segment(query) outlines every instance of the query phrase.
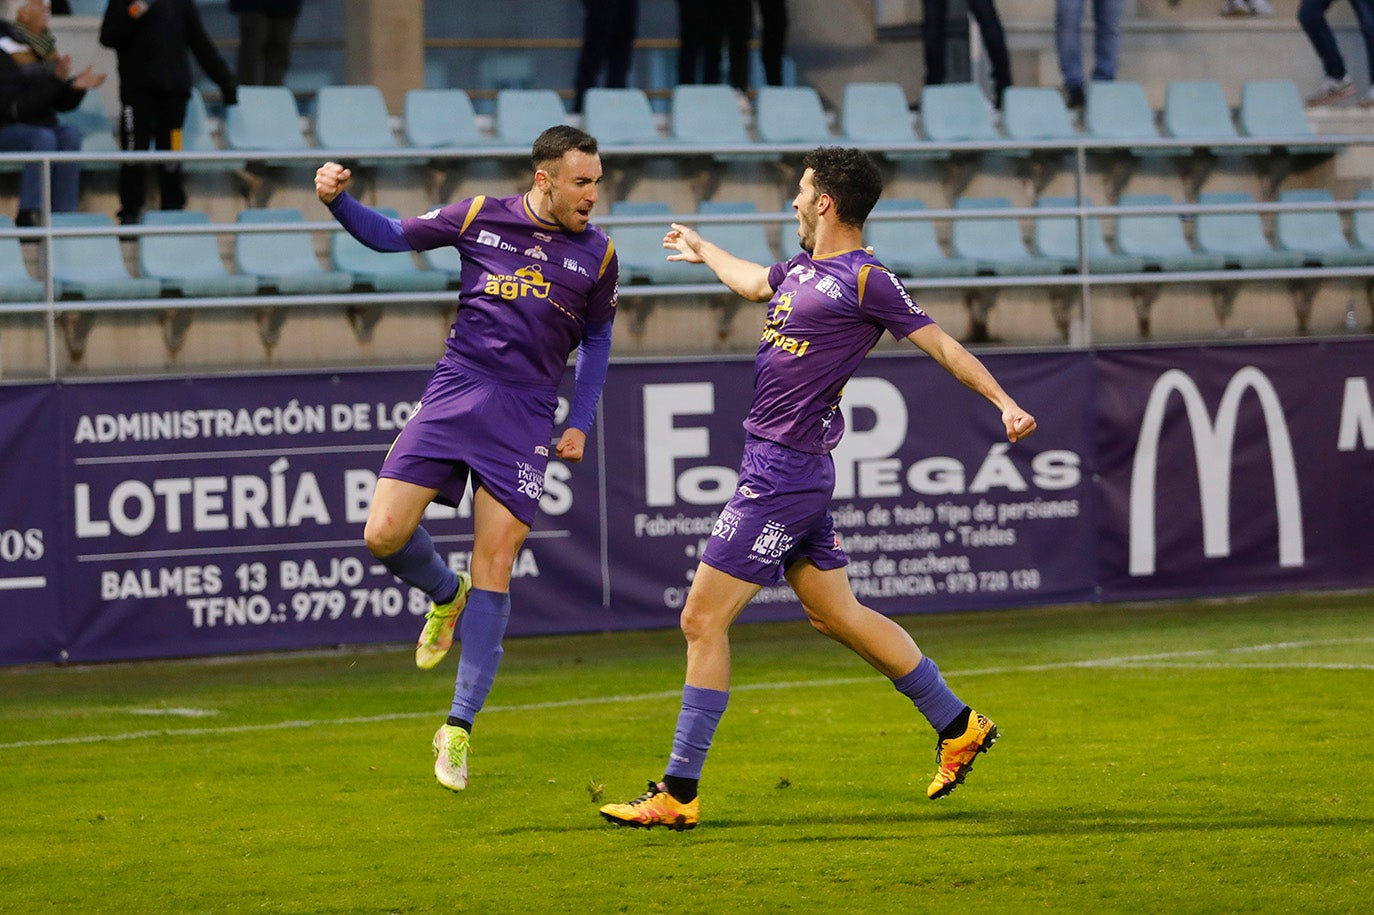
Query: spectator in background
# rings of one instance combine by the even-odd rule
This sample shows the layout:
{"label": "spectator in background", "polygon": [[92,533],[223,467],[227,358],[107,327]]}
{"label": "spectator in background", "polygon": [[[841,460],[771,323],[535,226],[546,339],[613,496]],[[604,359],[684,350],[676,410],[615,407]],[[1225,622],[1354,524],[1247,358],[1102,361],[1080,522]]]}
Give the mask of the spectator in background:
{"label": "spectator in background", "polygon": [[[677,83],[690,85],[708,82],[704,77],[703,65],[707,55],[707,41],[713,30],[711,26],[712,12],[711,6],[702,0],[677,0],[679,31],[679,46],[677,62]],[[716,60],[716,72],[714,81],[718,81],[719,65],[719,55],[717,51]]]}
{"label": "spectator in background", "polygon": [[760,52],[766,84],[772,86],[783,86],[783,59],[785,50],[788,19],[786,0],[757,0],[759,10],[761,27],[761,43]]}
{"label": "spectator in background", "polygon": [[[72,76],[70,56],[58,54],[49,24],[50,13],[46,0],[24,0],[14,12],[15,22],[0,22],[0,150],[41,152],[81,150],[83,137],[80,128],[58,123],[57,112],[77,108],[88,90],[100,87],[106,77],[89,66]],[[38,225],[42,204],[42,177],[39,162],[24,165],[16,224],[22,227]],[[52,210],[58,212],[76,211],[79,200],[79,163],[54,164],[51,171]]]}
{"label": "spectator in background", "polygon": [[604,69],[606,75],[605,86],[611,88],[626,88],[638,23],[638,0],[583,0],[585,12],[583,39],[576,70],[573,111],[580,112],[586,91],[597,85]]}
{"label": "spectator in background", "polygon": [[[750,47],[754,32],[753,3],[749,0],[715,0],[715,10],[710,16],[707,50],[708,82],[718,82],[722,39],[728,50],[729,84],[743,96],[750,89]],[[766,84],[782,86],[782,61],[785,45],[787,18],[786,0],[757,0],[761,25],[761,54]]]}
{"label": "spectator in background", "polygon": [[[160,151],[181,149],[181,131],[192,86],[190,58],[193,54],[204,71],[220,87],[225,105],[237,104],[237,81],[206,32],[193,0],[109,0],[98,36],[101,44],[115,51],[120,82],[121,111],[119,129],[121,145],[125,151],[147,150],[150,144]],[[146,171],[141,164],[123,164],[119,171],[120,224],[137,224],[146,200]],[[157,164],[161,209],[177,210],[185,208],[186,196],[181,162],[169,161]]]}
{"label": "spectator in background", "polygon": [[[1070,108],[1082,108],[1085,102],[1082,37],[1085,0],[1055,0],[1055,41],[1066,101]],[[1094,65],[1091,76],[1093,81],[1110,81],[1116,78],[1121,23],[1124,0],[1091,0],[1094,32]]]}
{"label": "spectator in background", "polygon": [[[978,25],[990,64],[994,86],[994,103],[1000,109],[1005,89],[1012,84],[1011,68],[1004,30],[993,0],[968,0],[968,8]],[[947,0],[923,0],[922,40],[924,51],[925,85],[943,84],[946,79],[946,33],[948,17]]]}
{"label": "spectator in background", "polygon": [[301,7],[301,0],[229,0],[228,9],[238,18],[239,42],[237,61],[237,76],[240,85],[280,86],[289,67],[294,31]]}
{"label": "spectator in background", "polygon": [[[1316,107],[1341,101],[1354,95],[1356,91],[1354,82],[1348,72],[1334,35],[1326,19],[1326,13],[1333,0],[1300,0],[1297,18],[1318,56],[1325,75],[1320,91],[1306,99],[1307,106]],[[1374,0],[1351,0],[1365,47],[1369,75],[1374,78]],[[1362,107],[1374,106],[1374,88],[1360,103]]]}

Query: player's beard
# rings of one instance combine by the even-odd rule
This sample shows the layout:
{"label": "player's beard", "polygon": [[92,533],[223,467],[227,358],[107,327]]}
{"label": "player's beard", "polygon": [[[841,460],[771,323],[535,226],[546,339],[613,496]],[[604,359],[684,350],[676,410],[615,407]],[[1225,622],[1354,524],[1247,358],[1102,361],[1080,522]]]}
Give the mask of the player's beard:
{"label": "player's beard", "polygon": [[806,209],[799,210],[799,243],[801,248],[809,254],[814,252],[815,242],[816,216],[813,203]]}

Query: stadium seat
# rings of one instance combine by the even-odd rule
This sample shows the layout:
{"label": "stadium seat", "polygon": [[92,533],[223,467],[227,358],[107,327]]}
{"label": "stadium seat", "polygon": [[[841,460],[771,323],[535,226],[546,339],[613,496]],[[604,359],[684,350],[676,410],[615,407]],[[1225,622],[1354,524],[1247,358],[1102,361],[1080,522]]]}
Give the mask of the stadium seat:
{"label": "stadium seat", "polygon": [[[83,134],[82,149],[84,153],[121,152],[116,136],[115,124],[106,110],[100,91],[88,91],[75,109],[57,114],[60,123],[78,127]],[[82,171],[114,171],[120,167],[117,161],[83,161],[81,165]]]}
{"label": "stadium seat", "polygon": [[[977,263],[965,258],[948,257],[939,243],[934,221],[930,219],[912,218],[876,219],[870,218],[865,225],[865,243],[873,248],[877,258],[894,273],[907,277],[951,277],[976,275]],[[878,200],[873,213],[926,209],[921,200],[891,198]]]}
{"label": "stadium seat", "polygon": [[421,149],[458,148],[488,144],[492,141],[480,131],[471,99],[463,89],[413,89],[406,92],[404,103],[404,139],[408,146]]}
{"label": "stadium seat", "polygon": [[[1091,82],[1087,88],[1084,115],[1084,132],[1089,139],[1100,141],[1154,140],[1161,137],[1155,122],[1155,115],[1140,84],[1126,81]],[[1185,147],[1140,147],[1129,149],[1132,154],[1141,157],[1188,156],[1192,150]]]}
{"label": "stadium seat", "polygon": [[[213,137],[210,126],[210,120],[205,102],[199,90],[193,87],[188,102],[182,129],[182,149],[188,152],[219,152],[220,148]],[[246,164],[243,160],[203,160],[187,162],[184,167],[189,172],[221,172],[242,170]]]}
{"label": "stadium seat", "polygon": [[660,217],[653,223],[612,226],[607,229],[615,244],[620,266],[622,283],[646,282],[656,284],[685,284],[714,282],[714,278],[709,269],[701,265],[666,260],[672,252],[661,246],[664,236],[672,219],[672,210],[669,204],[657,201],[649,202],[618,201],[610,207],[611,216],[647,216]]}
{"label": "stadium seat", "polygon": [[1268,151],[1262,147],[1228,146],[1213,142],[1237,137],[1238,133],[1233,122],[1231,111],[1219,83],[1214,80],[1181,80],[1170,82],[1167,87],[1162,119],[1165,136],[1196,141],[1196,151],[1208,150],[1212,155],[1265,155]]}
{"label": "stadium seat", "polygon": [[[148,234],[139,237],[139,270],[141,275],[159,280],[163,290],[188,297],[251,295],[259,289],[256,277],[229,273],[220,255],[218,240],[214,234],[195,232],[173,234]],[[210,225],[210,218],[205,212],[190,210],[176,211],[147,211],[142,216],[142,224],[150,226],[177,226]]]}
{"label": "stadium seat", "polygon": [[495,108],[495,132],[498,143],[528,148],[543,131],[552,125],[568,123],[568,114],[562,101],[554,89],[504,89],[497,92]]}
{"label": "stadium seat", "polygon": [[1290,79],[1250,80],[1243,84],[1238,112],[1238,121],[1241,135],[1248,137],[1280,139],[1282,144],[1271,148],[1270,152],[1286,151],[1290,154],[1331,155],[1341,150],[1340,145],[1316,142],[1317,136],[1308,122],[1303,100],[1296,86]]}
{"label": "stadium seat", "polygon": [[239,88],[237,104],[226,109],[225,120],[225,144],[228,149],[256,152],[289,152],[309,149],[301,124],[301,119],[292,90],[283,86],[244,86]]}
{"label": "stadium seat", "polygon": [[[738,257],[765,266],[775,263],[778,259],[768,238],[769,232],[764,223],[760,222],[707,223],[696,228],[711,241]],[[758,214],[757,207],[750,201],[702,201],[697,208],[698,215],[733,215]]]}
{"label": "stadium seat", "polygon": [[[449,278],[445,271],[418,268],[411,252],[379,252],[367,247],[343,230],[332,233],[330,240],[330,258],[333,269],[339,272],[351,274],[356,282],[382,292],[417,292],[442,290],[447,286]],[[387,208],[378,208],[378,212],[393,219],[398,217],[397,211]]]}
{"label": "stadium seat", "polygon": [[110,228],[109,235],[54,237],[52,251],[52,272],[56,295],[95,299],[132,299],[155,298],[161,293],[161,283],[158,279],[132,276],[126,267],[112,219],[108,215],[93,213],[54,213],[51,220],[53,228]]}
{"label": "stadium seat", "polygon": [[[1355,210],[1352,215],[1352,234],[1355,245],[1367,251],[1374,251],[1374,210]],[[1374,203],[1374,189],[1367,188],[1356,191],[1355,200],[1365,203]]]}
{"label": "stadium seat", "polygon": [[[1076,216],[1047,216],[1035,216],[1032,248],[1037,255],[1069,263],[1076,268],[1081,262],[1079,226],[1086,223],[1087,267],[1089,273],[1125,273],[1138,272],[1144,269],[1144,262],[1141,258],[1113,253],[1107,244],[1100,218],[1096,216],[1088,216],[1085,223]],[[1078,205],[1074,197],[1040,197],[1036,206],[1048,208],[1070,208]]]}
{"label": "stadium seat", "polygon": [[437,271],[445,275],[450,288],[455,287],[461,282],[461,273],[462,263],[461,256],[455,247],[448,246],[420,252],[422,265],[428,270]]}
{"label": "stadium seat", "polygon": [[604,146],[627,145],[656,145],[664,143],[665,139],[659,132],[648,98],[644,91],[636,88],[591,88],[585,93],[583,105],[584,128]]}
{"label": "stadium seat", "polygon": [[317,91],[314,122],[316,146],[331,153],[355,150],[395,150],[399,145],[390,125],[390,116],[380,89],[373,85],[332,85],[322,87]]}
{"label": "stadium seat", "polygon": [[[752,145],[733,89],[725,85],[678,85],[673,90],[670,118],[672,136],[678,143],[693,147],[739,147]],[[712,153],[716,161],[753,161],[777,159],[776,155],[765,153]]]}
{"label": "stadium seat", "polygon": [[1047,87],[1031,87],[1011,86],[1004,91],[1003,104],[1003,128],[1008,139],[1027,141],[1077,140],[1082,136],[1075,126],[1062,94],[1058,89]]}
{"label": "stadium seat", "polygon": [[[31,302],[43,300],[45,295],[44,284],[31,276],[26,268],[19,238],[13,236],[7,237],[0,236],[0,302]],[[15,224],[9,215],[0,214],[0,230],[15,229]]]}
{"label": "stadium seat", "polygon": [[[1301,253],[1307,266],[1352,266],[1374,263],[1374,252],[1352,246],[1346,236],[1340,213],[1333,209],[1321,211],[1280,211],[1276,217],[1276,236],[1278,249]],[[1279,203],[1304,203],[1329,204],[1335,202],[1332,193],[1324,189],[1283,190],[1279,196]]]}
{"label": "stadium seat", "polygon": [[938,143],[999,140],[1003,139],[993,122],[991,105],[976,83],[950,83],[924,86],[922,90],[920,107],[922,131],[927,138]]}
{"label": "stadium seat", "polygon": [[809,86],[765,86],[758,87],[755,103],[755,126],[760,141],[767,143],[803,143],[815,145],[827,145],[833,142],[833,136],[819,94]]}
{"label": "stadium seat", "polygon": [[[1123,214],[1117,217],[1116,230],[1117,247],[1120,253],[1143,259],[1146,269],[1172,272],[1202,270],[1217,270],[1225,268],[1225,259],[1219,254],[1197,252],[1191,247],[1186,238],[1181,217],[1175,213],[1157,214]],[[1167,194],[1124,195],[1119,202],[1123,206],[1171,206],[1177,202]]]}
{"label": "stadium seat", "polygon": [[[1256,212],[1227,212],[1223,213],[1199,213],[1196,218],[1195,235],[1199,251],[1222,256],[1229,268],[1250,269],[1269,269],[1301,267],[1304,256],[1296,251],[1276,251],[1265,236],[1260,214]],[[1256,201],[1249,192],[1225,192],[1221,193],[1205,193],[1199,196],[1199,203],[1206,205],[1252,204]]]}
{"label": "stadium seat", "polygon": [[[907,145],[920,143],[904,91],[899,83],[855,83],[846,84],[843,94],[840,121],[841,133],[847,141],[859,143],[885,143]],[[881,155],[893,161],[948,158],[948,152],[939,149],[917,150],[884,150]]]}
{"label": "stadium seat", "polygon": [[[350,290],[353,285],[353,275],[344,272],[324,269],[317,258],[310,233],[302,231],[282,231],[278,232],[246,232],[235,235],[234,260],[236,272],[256,277],[261,285],[285,294],[338,293]],[[304,217],[297,208],[248,208],[238,214],[239,224],[286,223],[304,223]]]}
{"label": "stadium seat", "polygon": [[952,221],[951,246],[953,255],[975,262],[979,272],[1002,276],[1060,274],[1074,265],[1062,259],[1037,256],[1027,249],[1018,217],[994,214],[997,209],[1011,209],[1011,201],[1001,197],[976,198],[960,197],[955,204],[956,209],[980,212],[979,216],[958,216]]}

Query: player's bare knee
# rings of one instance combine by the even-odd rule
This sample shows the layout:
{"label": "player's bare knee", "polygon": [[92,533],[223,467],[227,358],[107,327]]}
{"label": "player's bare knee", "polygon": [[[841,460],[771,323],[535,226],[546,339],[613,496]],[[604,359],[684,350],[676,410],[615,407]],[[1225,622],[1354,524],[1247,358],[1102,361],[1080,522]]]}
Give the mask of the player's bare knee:
{"label": "player's bare knee", "polygon": [[371,554],[379,559],[392,555],[403,548],[408,537],[400,539],[398,531],[385,525],[369,522],[365,527],[363,536],[364,542]]}
{"label": "player's bare knee", "polygon": [[689,602],[683,609],[680,615],[679,624],[684,636],[689,643],[712,637],[719,634],[720,627],[712,615],[703,611]]}

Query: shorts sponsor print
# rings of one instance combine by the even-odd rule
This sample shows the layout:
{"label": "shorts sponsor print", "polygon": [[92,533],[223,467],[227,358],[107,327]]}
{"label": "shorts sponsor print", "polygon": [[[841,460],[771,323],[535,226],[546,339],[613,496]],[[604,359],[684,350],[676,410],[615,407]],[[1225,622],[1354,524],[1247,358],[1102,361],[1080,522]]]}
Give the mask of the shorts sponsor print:
{"label": "shorts sponsor print", "polygon": [[834,465],[830,455],[803,452],[750,435],[746,441],[737,490],[719,515],[701,561],[735,577],[767,587],[781,582],[784,569],[803,558],[824,570],[845,567],[849,561],[839,543],[828,508],[834,485]]}
{"label": "shorts sponsor print", "polygon": [[524,524],[532,524],[542,493],[557,400],[555,391],[517,387],[492,381],[446,360],[440,362],[428,384],[419,405],[391,447],[379,475],[439,490],[441,501],[455,505],[462,499],[470,472],[475,486],[481,485]]}

